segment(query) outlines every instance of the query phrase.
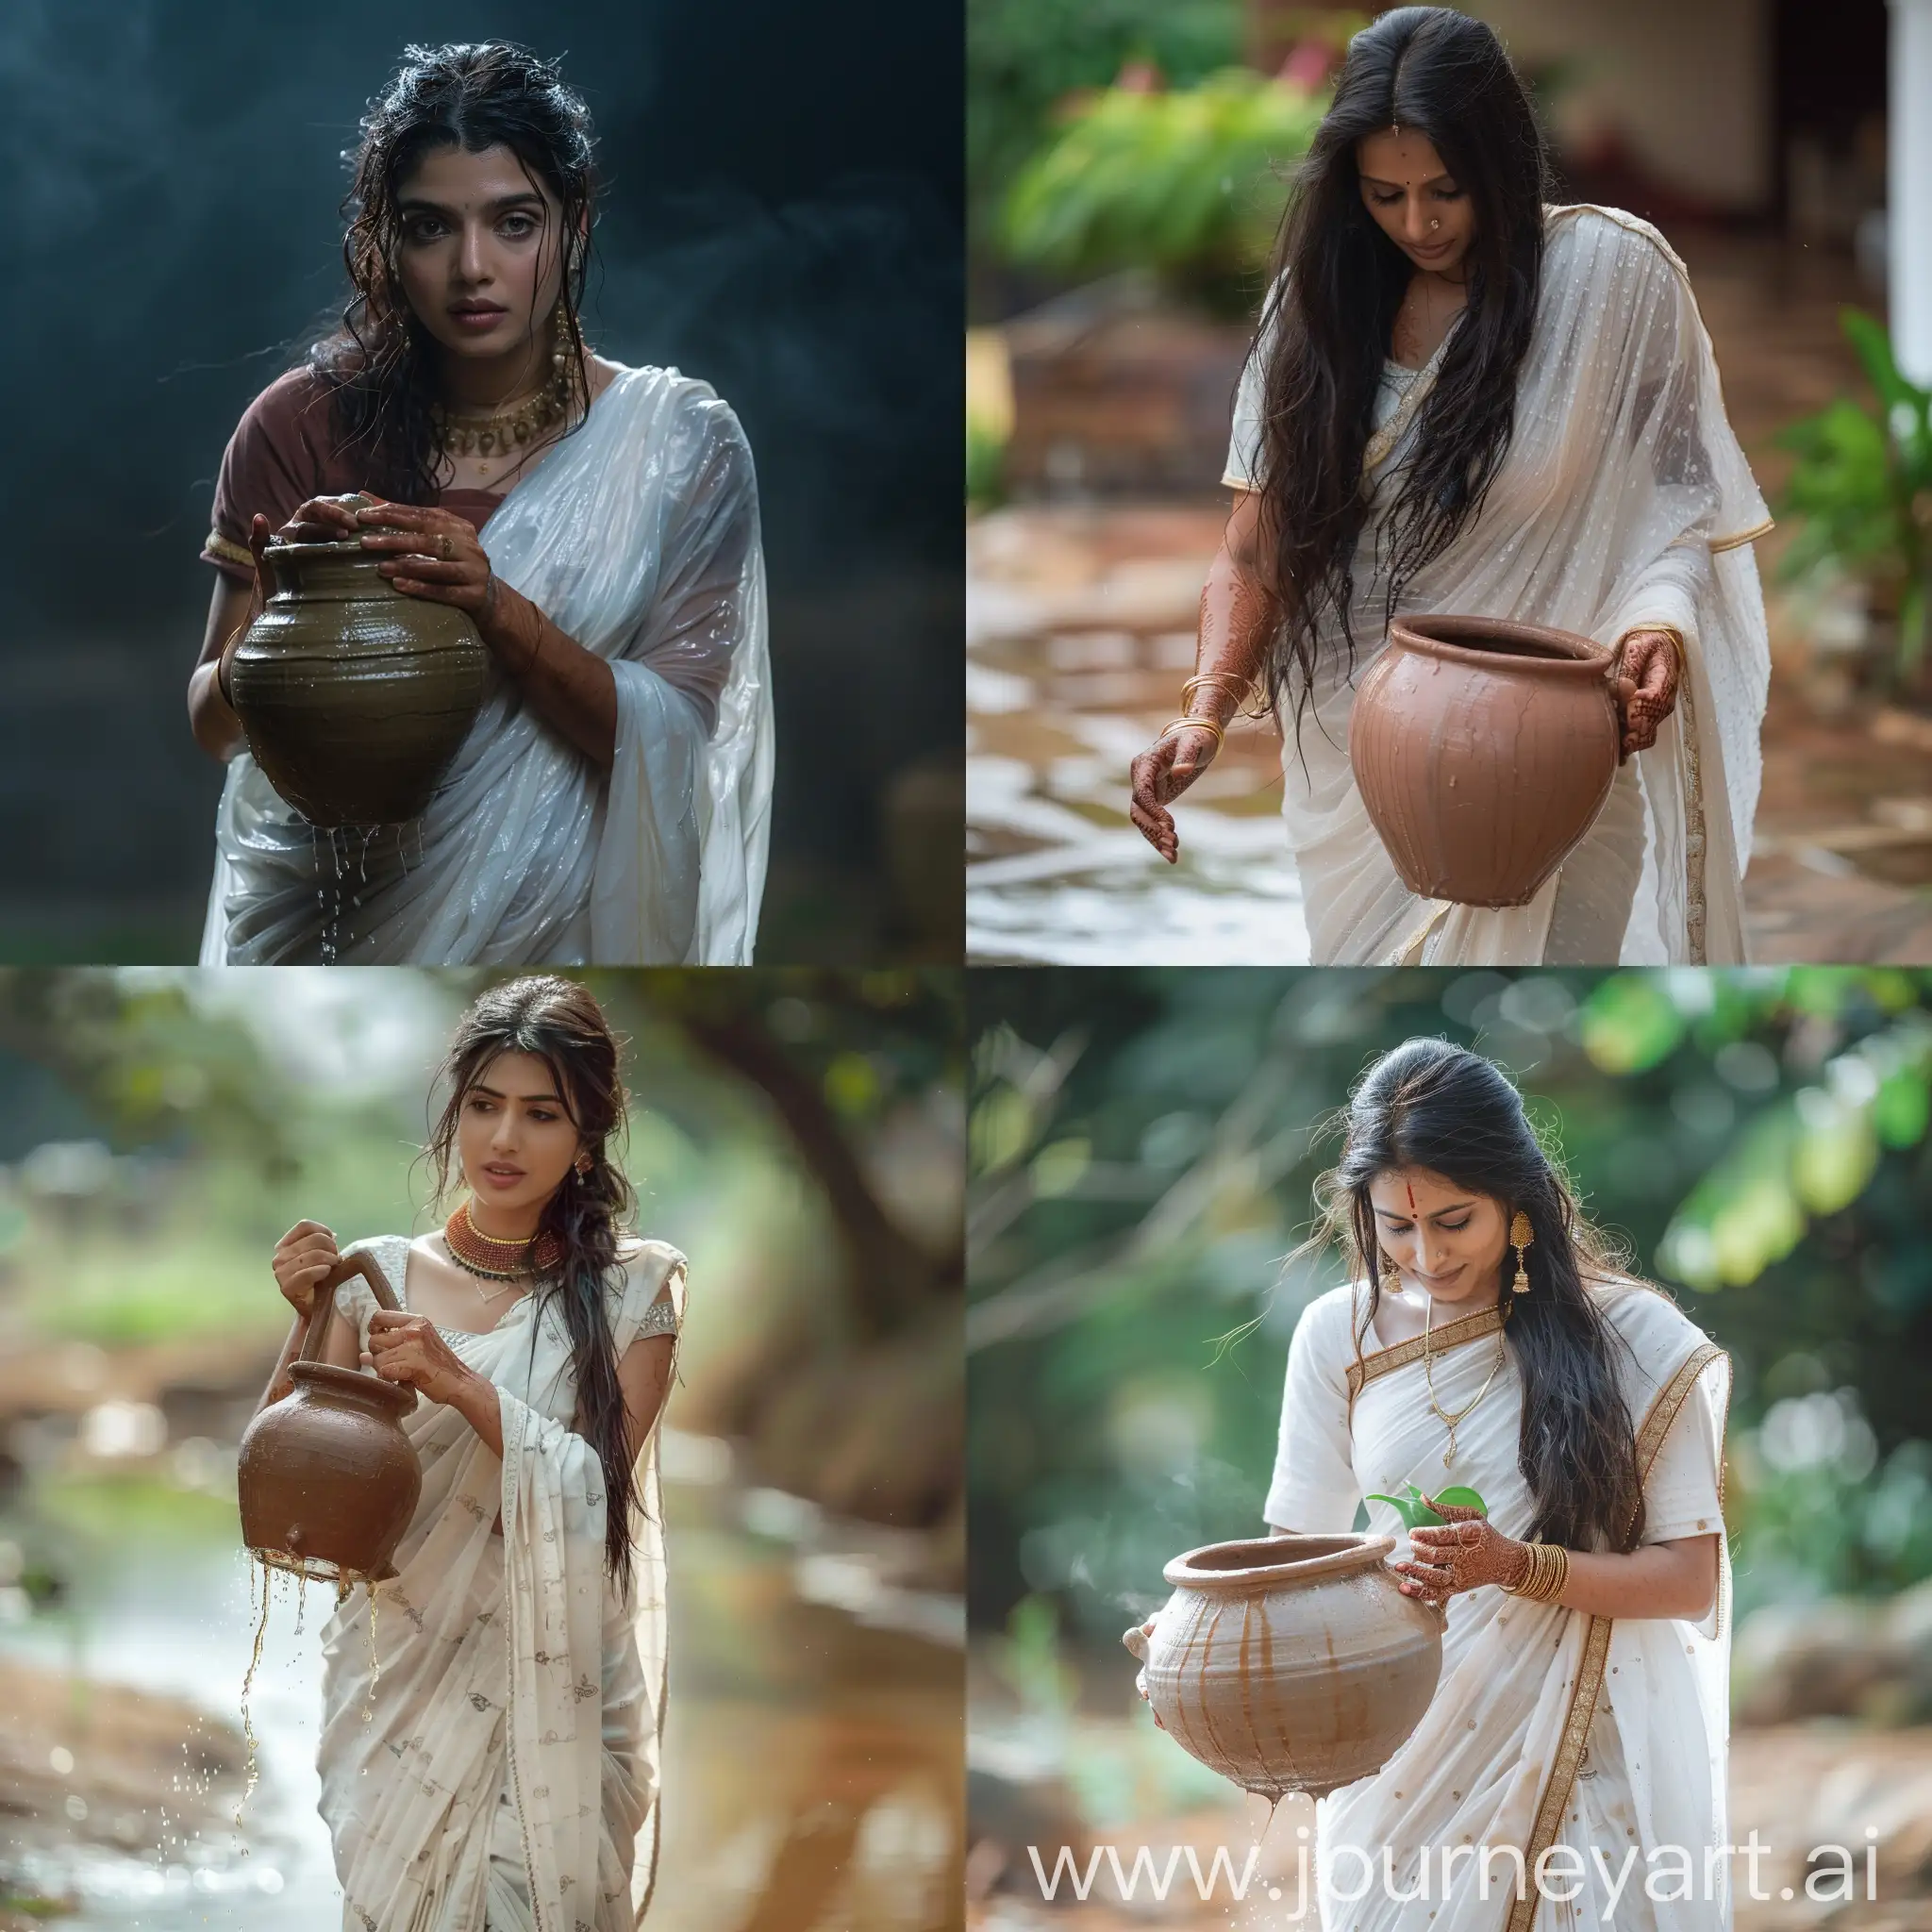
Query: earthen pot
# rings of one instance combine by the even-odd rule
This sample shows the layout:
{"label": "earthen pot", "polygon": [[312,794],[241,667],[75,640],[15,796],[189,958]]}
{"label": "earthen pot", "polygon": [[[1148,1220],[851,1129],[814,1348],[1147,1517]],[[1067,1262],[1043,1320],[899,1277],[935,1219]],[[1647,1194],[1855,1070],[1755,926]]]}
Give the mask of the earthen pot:
{"label": "earthen pot", "polygon": [[1208,1545],[1177,1557],[1163,1571],[1174,1590],[1150,1641],[1138,1625],[1124,1634],[1124,1646],[1145,1662],[1142,1679],[1150,1706],[1170,1736],[1203,1763],[1244,1789],[1276,1799],[1291,1790],[1318,1797],[1380,1770],[1413,1732],[1434,1695],[1441,1670],[1442,1617],[1402,1592],[1383,1561],[1395,1546],[1389,1537],[1342,1534],[1264,1538]]}
{"label": "earthen pot", "polygon": [[257,762],[277,793],[312,824],[323,827],[399,824],[421,816],[465,739],[485,694],[488,654],[467,614],[450,606],[399,592],[377,572],[384,556],[349,542],[269,543],[265,558],[274,587],[263,610],[232,654],[228,674],[230,696]]}
{"label": "earthen pot", "polygon": [[1362,680],[1354,703],[1349,734],[1350,759],[1365,808],[1406,886],[1424,897],[1491,908],[1526,905],[1586,835],[1608,797],[1618,766],[1621,728],[1609,680],[1613,654],[1585,638],[1555,629],[1482,617],[1434,615],[1407,618],[1391,624],[1388,647]]}
{"label": "earthen pot", "polygon": [[338,1287],[353,1274],[363,1274],[382,1307],[395,1310],[398,1300],[371,1255],[351,1255],[320,1287],[289,1373],[294,1391],[256,1415],[242,1440],[238,1472],[242,1539],[248,1548],[279,1565],[315,1577],[384,1579],[396,1574],[390,1559],[421,1498],[420,1459],[400,1424],[417,1402],[413,1388],[312,1359]]}

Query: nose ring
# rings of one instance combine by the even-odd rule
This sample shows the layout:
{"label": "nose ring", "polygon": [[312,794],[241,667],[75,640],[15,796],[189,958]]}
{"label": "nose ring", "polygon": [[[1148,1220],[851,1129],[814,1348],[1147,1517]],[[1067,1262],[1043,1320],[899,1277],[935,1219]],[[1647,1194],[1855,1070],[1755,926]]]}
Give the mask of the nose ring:
{"label": "nose ring", "polygon": [[1440,220],[1432,219],[1430,225],[1432,230],[1440,227]]}

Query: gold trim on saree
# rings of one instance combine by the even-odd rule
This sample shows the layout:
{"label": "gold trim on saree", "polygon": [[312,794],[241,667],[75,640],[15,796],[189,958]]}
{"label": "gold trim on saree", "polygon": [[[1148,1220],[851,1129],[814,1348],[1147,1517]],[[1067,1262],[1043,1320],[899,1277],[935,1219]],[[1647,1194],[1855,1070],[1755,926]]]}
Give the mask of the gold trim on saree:
{"label": "gold trim on saree", "polygon": [[1506,1319],[1498,1302],[1432,1331],[1425,1337],[1418,1336],[1365,1355],[1360,1352],[1360,1336],[1368,1330],[1366,1321],[1356,1333],[1357,1358],[1346,1367],[1349,1422],[1352,1428],[1353,1402],[1366,1384],[1423,1357],[1425,1341],[1431,1357],[1502,1330]]}
{"label": "gold trim on saree", "polygon": [[211,530],[207,539],[204,547],[212,557],[224,562],[231,563],[253,572],[255,568],[255,558],[246,546],[228,540],[218,531]]}
{"label": "gold trim on saree", "polygon": [[[1585,1636],[1582,1657],[1569,1709],[1524,1857],[1525,1873],[1533,1878],[1538,1859],[1554,1844],[1572,1793],[1603,1682],[1614,1620],[1591,1615]],[[1646,1480],[1669,1429],[1702,1372],[1725,1352],[1708,1341],[1692,1351],[1653,1402],[1636,1439],[1640,1481]],[[1531,1883],[1514,1902],[1504,1932],[1529,1932],[1542,1899]],[[1719,1492],[1722,1503],[1723,1457],[1720,1446]]]}
{"label": "gold trim on saree", "polygon": [[1714,554],[1729,550],[1756,541],[1768,533],[1774,527],[1775,520],[1768,516],[1760,524],[1741,532],[1721,538],[1708,539],[1708,548]]}

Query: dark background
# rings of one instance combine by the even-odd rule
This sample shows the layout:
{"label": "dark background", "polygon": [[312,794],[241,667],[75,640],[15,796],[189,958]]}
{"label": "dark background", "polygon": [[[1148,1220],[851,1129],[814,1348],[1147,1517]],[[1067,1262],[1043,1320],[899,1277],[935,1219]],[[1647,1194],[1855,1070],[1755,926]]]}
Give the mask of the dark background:
{"label": "dark background", "polygon": [[291,362],[344,292],[338,206],[359,115],[408,42],[512,38],[557,56],[593,110],[606,186],[585,318],[592,344],[621,361],[672,364],[712,382],[743,420],[759,470],[778,726],[778,774],[760,960],[958,956],[962,555],[959,535],[962,49],[958,9],[857,0],[808,9],[775,0],[584,0],[552,6],[344,0],[317,10],[111,0],[10,0],[0,16],[0,142],[9,230],[0,361],[10,373],[0,535],[0,952],[14,959],[192,958],[205,907],[221,772],[191,740],[184,704],[214,576],[198,558],[225,441],[249,399]]}

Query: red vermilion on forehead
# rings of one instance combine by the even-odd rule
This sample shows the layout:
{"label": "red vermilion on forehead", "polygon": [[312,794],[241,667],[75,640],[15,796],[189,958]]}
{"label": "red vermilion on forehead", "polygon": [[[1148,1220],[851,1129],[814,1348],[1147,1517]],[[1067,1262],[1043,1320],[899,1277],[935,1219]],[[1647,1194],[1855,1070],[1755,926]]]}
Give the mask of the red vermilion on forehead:
{"label": "red vermilion on forehead", "polygon": [[1412,1181],[1407,1181],[1406,1185],[1407,1192],[1407,1197],[1412,1218],[1416,1215],[1416,1208]]}

